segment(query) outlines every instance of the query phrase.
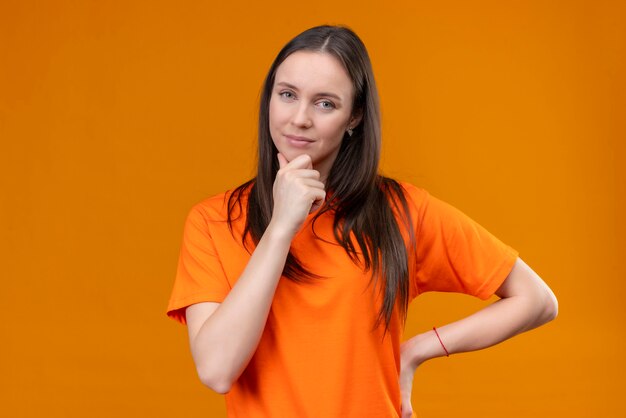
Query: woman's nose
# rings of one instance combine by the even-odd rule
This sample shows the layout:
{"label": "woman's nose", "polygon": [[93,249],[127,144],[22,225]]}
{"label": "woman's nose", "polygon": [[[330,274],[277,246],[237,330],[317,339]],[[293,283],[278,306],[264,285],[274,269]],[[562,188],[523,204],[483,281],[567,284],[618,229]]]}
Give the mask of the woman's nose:
{"label": "woman's nose", "polygon": [[307,105],[302,100],[298,105],[293,115],[292,122],[295,126],[307,128],[311,126],[312,122],[311,118],[309,114],[309,109]]}

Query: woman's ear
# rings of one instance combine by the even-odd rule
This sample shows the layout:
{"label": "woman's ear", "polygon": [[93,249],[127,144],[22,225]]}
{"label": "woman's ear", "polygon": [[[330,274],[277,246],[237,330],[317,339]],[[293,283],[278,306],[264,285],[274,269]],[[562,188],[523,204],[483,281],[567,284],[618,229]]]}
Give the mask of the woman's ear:
{"label": "woman's ear", "polygon": [[360,124],[363,114],[362,109],[359,109],[355,111],[350,119],[348,126],[349,128],[353,129]]}

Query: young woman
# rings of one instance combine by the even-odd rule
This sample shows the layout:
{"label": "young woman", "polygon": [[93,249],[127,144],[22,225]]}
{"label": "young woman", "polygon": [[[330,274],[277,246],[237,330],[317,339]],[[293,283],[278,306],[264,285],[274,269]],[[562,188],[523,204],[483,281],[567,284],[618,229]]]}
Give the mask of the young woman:
{"label": "young woman", "polygon": [[[200,379],[208,387],[226,395],[228,417],[409,417],[413,414],[410,398],[414,372],[421,363],[435,357],[485,348],[553,319],[557,312],[557,300],[543,281],[518,257],[518,253],[457,210],[419,188],[378,175],[381,140],[378,96],[369,58],[362,41],[345,27],[319,26],[299,34],[281,50],[268,72],[261,99],[259,122],[259,155],[257,176],[236,189],[195,204],[186,221],[176,280],[167,315],[188,325],[190,346]],[[402,344],[400,340],[408,303],[426,290],[462,292],[486,299],[495,293],[501,299],[469,317],[415,336]]]}

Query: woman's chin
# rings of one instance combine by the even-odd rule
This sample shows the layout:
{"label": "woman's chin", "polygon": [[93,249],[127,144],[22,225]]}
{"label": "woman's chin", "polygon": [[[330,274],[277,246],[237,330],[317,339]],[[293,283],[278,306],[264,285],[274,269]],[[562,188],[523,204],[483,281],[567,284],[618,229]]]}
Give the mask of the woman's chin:
{"label": "woman's chin", "polygon": [[303,150],[298,150],[288,149],[283,151],[279,150],[279,151],[287,160],[289,162],[302,155],[306,154],[311,155],[309,154]]}

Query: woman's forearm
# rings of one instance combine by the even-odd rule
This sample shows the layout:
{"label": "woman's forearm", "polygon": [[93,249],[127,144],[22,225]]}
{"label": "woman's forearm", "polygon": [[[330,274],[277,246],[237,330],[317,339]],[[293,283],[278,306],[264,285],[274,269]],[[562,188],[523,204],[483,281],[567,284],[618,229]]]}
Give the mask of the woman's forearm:
{"label": "woman's forearm", "polygon": [[220,393],[228,392],[231,386],[245,368],[255,351],[265,326],[274,295],[285,264],[292,237],[270,224],[251,256],[247,265],[235,285],[217,309],[207,318],[194,336],[190,336],[191,349],[198,373],[203,383]]}
{"label": "woman's forearm", "polygon": [[415,367],[429,359],[446,355],[442,343],[450,354],[478,350],[492,346],[520,333],[539,326],[555,318],[558,310],[556,299],[553,293],[533,271],[519,259],[500,290],[500,294],[503,298],[475,313],[458,321],[437,328],[439,339],[433,330],[418,335],[405,342],[402,347],[403,361],[408,362]]}
{"label": "woman's forearm", "polygon": [[522,332],[536,327],[552,319],[549,313],[541,314],[532,306],[532,301],[513,297],[499,300],[474,314],[455,322],[437,328],[438,337],[433,330],[417,335],[403,344],[403,350],[408,350],[410,360],[415,367],[429,359],[446,355],[442,345],[442,341],[449,354],[465,352],[478,350],[492,346]]}

